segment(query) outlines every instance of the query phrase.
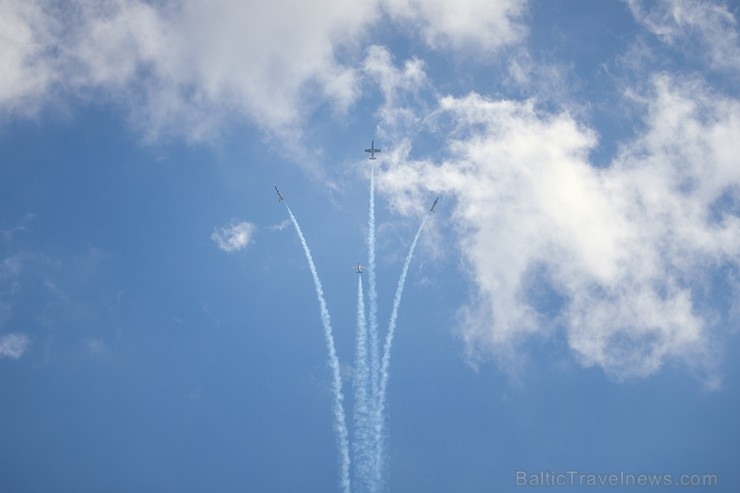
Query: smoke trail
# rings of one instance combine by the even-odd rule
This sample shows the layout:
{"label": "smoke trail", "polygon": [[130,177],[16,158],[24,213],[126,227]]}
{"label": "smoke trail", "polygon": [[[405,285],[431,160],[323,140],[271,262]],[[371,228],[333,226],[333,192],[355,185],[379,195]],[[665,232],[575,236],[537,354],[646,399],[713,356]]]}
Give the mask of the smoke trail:
{"label": "smoke trail", "polygon": [[379,340],[377,314],[376,266],[375,249],[375,230],[374,167],[371,167],[370,191],[369,196],[368,237],[368,266],[369,288],[369,302],[370,306],[369,317],[369,322],[370,328],[369,332],[370,362],[370,376],[371,402],[374,404],[378,402],[378,382],[380,377]]}
{"label": "smoke trail", "polygon": [[385,408],[391,349],[394,337],[398,311],[409,267],[421,232],[429,216],[427,214],[421,223],[411,244],[404,263],[398,283],[391,314],[388,330],[386,336],[380,372],[378,395],[375,412],[375,440],[376,454],[374,466],[376,479],[379,491],[383,480],[384,460],[384,444]]}
{"label": "smoke trail", "polygon": [[353,447],[355,476],[353,485],[355,490],[371,491],[373,453],[372,452],[372,434],[373,430],[370,421],[372,416],[369,399],[369,376],[370,370],[368,356],[367,340],[368,336],[365,315],[364,297],[361,274],[358,279],[356,354],[355,353],[354,379],[355,402],[354,407],[354,436]]}
{"label": "smoke trail", "polygon": [[350,463],[348,434],[343,407],[343,396],[339,362],[336,353],[329,314],[324,297],[322,287],[310,250],[300,227],[287,202],[286,207],[300,240],[311,271],[320,308],[321,318],[329,356],[329,360],[333,375],[333,383],[334,402],[333,409],[339,450],[341,471],[340,476],[340,483],[344,493],[350,493],[350,480],[349,475]]}

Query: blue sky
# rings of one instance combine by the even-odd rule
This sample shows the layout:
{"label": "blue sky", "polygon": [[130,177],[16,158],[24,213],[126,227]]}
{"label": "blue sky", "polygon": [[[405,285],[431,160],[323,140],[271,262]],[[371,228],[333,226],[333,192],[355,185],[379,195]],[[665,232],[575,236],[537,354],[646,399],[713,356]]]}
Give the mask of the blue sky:
{"label": "blue sky", "polygon": [[[740,486],[738,293],[740,248],[740,10],[732,1],[529,1],[409,0],[292,2],[77,0],[71,2],[0,0],[0,365],[0,490],[9,492],[344,491],[333,411],[332,374],[314,286],[300,241],[272,187],[277,184],[298,220],[312,252],[331,317],[350,436],[353,441],[357,277],[351,266],[368,263],[369,165],[365,149],[373,138],[382,151],[375,162],[378,315],[381,338],[385,336],[401,267],[418,226],[436,196],[442,197],[426,223],[409,269],[392,350],[388,391],[383,491],[466,492],[549,490],[554,488],[516,485],[517,473],[670,475],[674,483],[713,474],[719,485],[703,488],[569,485],[573,491],[736,491]],[[371,491],[352,471],[352,492]]]}

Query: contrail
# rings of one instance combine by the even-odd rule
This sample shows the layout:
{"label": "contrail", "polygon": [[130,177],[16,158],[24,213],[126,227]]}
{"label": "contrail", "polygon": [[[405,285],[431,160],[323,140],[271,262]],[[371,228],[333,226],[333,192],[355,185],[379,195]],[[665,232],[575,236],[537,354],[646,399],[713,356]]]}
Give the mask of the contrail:
{"label": "contrail", "polygon": [[379,387],[378,386],[380,366],[379,351],[379,340],[377,314],[376,268],[375,247],[375,231],[374,166],[371,166],[371,172],[369,201],[368,232],[368,266],[369,288],[369,302],[370,306],[369,319],[370,375],[370,386],[372,399],[372,403],[377,403],[378,393]]}
{"label": "contrail", "polygon": [[343,406],[342,382],[340,372],[340,367],[335,348],[330,318],[324,297],[322,287],[310,250],[300,227],[287,202],[286,207],[300,240],[311,271],[317,296],[320,306],[321,319],[323,326],[329,357],[330,366],[333,373],[333,382],[334,404],[333,409],[339,450],[341,471],[340,476],[340,483],[344,493],[351,493],[349,473],[350,463],[348,433]]}
{"label": "contrail", "polygon": [[370,379],[369,383],[370,395],[369,405],[367,446],[370,454],[368,467],[370,470],[369,474],[372,478],[369,490],[374,493],[379,491],[380,483],[378,479],[379,473],[376,469],[377,465],[373,460],[373,452],[377,455],[376,449],[379,445],[373,435],[373,430],[378,428],[376,421],[378,417],[377,408],[379,400],[380,357],[378,322],[377,317],[376,262],[375,227],[375,195],[374,166],[371,165],[371,171],[369,197],[368,230],[368,266],[369,292],[368,296],[370,308],[369,313],[369,345]]}
{"label": "contrail", "polygon": [[391,351],[399,308],[409,266],[422,230],[429,216],[427,214],[421,223],[411,244],[404,263],[398,283],[391,314],[388,330],[386,336],[380,372],[380,377],[375,419],[375,439],[376,455],[374,464],[378,489],[383,480],[382,475],[384,467],[383,463],[384,457],[384,435],[385,415],[384,417]]}
{"label": "contrail", "polygon": [[354,437],[353,446],[355,478],[354,486],[356,492],[358,487],[363,491],[371,491],[373,454],[372,449],[372,435],[373,429],[370,420],[373,414],[370,408],[369,393],[369,376],[370,370],[368,356],[367,339],[368,335],[365,317],[364,295],[361,274],[358,278],[356,348],[354,371],[354,393],[355,399],[353,416],[354,420]]}

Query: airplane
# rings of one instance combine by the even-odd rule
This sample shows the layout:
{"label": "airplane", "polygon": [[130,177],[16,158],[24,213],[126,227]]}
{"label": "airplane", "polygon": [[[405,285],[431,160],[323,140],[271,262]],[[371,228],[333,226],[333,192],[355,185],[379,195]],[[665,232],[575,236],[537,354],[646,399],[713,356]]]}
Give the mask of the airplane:
{"label": "airplane", "polygon": [[358,263],[357,265],[353,267],[358,274],[362,274],[363,270],[367,268]]}
{"label": "airplane", "polygon": [[376,159],[375,154],[381,152],[381,149],[378,149],[374,148],[374,140],[372,140],[371,143],[371,148],[367,149],[365,149],[365,152],[370,153],[370,157],[369,158],[370,160],[374,160]]}
{"label": "airplane", "polygon": [[276,185],[274,185],[274,187],[278,196],[278,202],[280,202],[284,200],[284,198],[281,193],[278,189]]}
{"label": "airplane", "polygon": [[431,207],[429,212],[431,213],[435,213],[434,209],[435,209],[437,203],[440,197],[438,196],[435,200],[432,206]]}

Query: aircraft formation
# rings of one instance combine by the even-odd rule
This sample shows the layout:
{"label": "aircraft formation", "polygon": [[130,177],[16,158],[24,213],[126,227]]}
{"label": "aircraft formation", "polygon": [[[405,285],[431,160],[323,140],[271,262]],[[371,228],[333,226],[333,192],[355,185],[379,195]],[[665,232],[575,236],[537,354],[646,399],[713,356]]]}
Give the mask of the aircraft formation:
{"label": "aircraft formation", "polygon": [[[381,149],[374,147],[374,140],[371,141],[371,147],[364,151],[370,154],[369,159],[372,160],[376,160],[375,154],[381,152]],[[357,274],[362,274],[367,267],[362,265],[359,263],[355,266],[353,268]],[[274,185],[278,200],[278,203],[284,201],[284,197],[276,185]],[[440,198],[441,197],[437,196],[428,212],[430,213],[435,214],[435,208]]]}
{"label": "aircraft formation", "polygon": [[[283,202],[303,248],[313,279],[317,297],[321,311],[321,319],[329,355],[329,364],[332,370],[333,412],[340,462],[340,484],[344,493],[350,493],[351,482],[357,482],[364,491],[384,491],[387,448],[386,414],[387,388],[391,350],[401,298],[409,267],[422,230],[439,201],[437,196],[420,223],[405,259],[396,291],[388,327],[382,347],[377,322],[377,292],[375,288],[375,208],[374,165],[370,170],[370,199],[368,221],[368,267],[358,263],[351,268],[358,274],[358,290],[357,341],[355,367],[358,376],[355,385],[355,405],[366,412],[354,414],[354,435],[350,438],[343,398],[341,370],[335,346],[332,327],[321,284],[309,247],[298,223],[281,191],[274,185],[278,203]],[[369,320],[365,316],[362,274],[368,269],[369,301]],[[375,147],[373,139],[370,149],[364,149],[373,161],[381,150]]]}

